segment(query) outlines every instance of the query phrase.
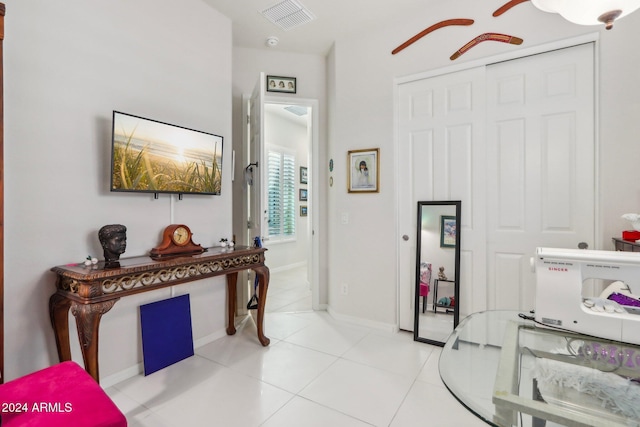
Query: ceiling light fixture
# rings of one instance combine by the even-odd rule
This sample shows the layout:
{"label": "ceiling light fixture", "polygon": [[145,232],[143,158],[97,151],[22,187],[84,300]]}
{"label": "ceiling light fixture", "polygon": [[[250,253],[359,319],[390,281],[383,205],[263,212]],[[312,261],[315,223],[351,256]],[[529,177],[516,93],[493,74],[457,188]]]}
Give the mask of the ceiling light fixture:
{"label": "ceiling light fixture", "polygon": [[531,0],[535,7],[543,11],[553,13],[557,13],[567,20],[576,24],[583,25],[596,25],[604,23],[607,30],[612,29],[614,20],[621,18],[640,8],[640,0],[538,0]]}

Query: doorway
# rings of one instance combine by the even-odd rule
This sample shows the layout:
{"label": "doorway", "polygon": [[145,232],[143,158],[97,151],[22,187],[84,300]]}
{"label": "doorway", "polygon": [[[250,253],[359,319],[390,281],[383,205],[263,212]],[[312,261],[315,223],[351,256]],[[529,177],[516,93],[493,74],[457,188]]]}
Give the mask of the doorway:
{"label": "doorway", "polygon": [[[243,165],[259,164],[249,169],[251,185],[246,185],[247,173],[245,167],[245,196],[243,200],[243,218],[247,219],[244,240],[251,244],[254,236],[261,236],[264,246],[268,249],[267,264],[273,273],[295,272],[297,278],[303,268],[304,285],[311,291],[311,301],[309,309],[319,309],[319,245],[317,237],[319,233],[319,220],[314,208],[318,205],[318,191],[314,191],[318,170],[318,100],[277,96],[266,96],[264,85],[264,73],[262,73],[252,95],[244,99],[245,114],[248,118],[244,141]],[[289,217],[279,219],[281,223],[286,220],[295,227],[295,233],[274,233],[274,221],[270,221],[269,190],[269,157],[274,161],[279,158],[284,172],[293,179],[292,188],[287,188],[289,204],[283,207]],[[288,158],[285,166],[283,158]],[[268,298],[273,296],[270,291]]]}
{"label": "doorway", "polygon": [[309,213],[309,196],[312,184],[308,174],[310,167],[312,140],[312,107],[292,102],[272,101],[265,98],[264,111],[264,150],[265,167],[261,169],[264,184],[262,190],[263,204],[266,208],[262,230],[263,246],[268,249],[269,268],[273,274],[267,303],[271,311],[297,311],[312,310],[310,273],[312,228]]}

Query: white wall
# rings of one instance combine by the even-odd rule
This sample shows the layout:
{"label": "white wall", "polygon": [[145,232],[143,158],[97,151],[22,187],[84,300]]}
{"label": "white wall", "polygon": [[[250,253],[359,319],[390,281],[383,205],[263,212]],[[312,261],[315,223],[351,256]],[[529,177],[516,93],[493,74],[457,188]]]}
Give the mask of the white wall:
{"label": "white wall", "polygon": [[[587,33],[600,32],[598,75],[600,89],[598,126],[600,143],[597,185],[601,187],[599,205],[598,242],[591,242],[591,248],[613,249],[610,240],[628,226],[619,218],[622,213],[640,211],[640,146],[637,142],[640,128],[640,85],[636,83],[640,59],[634,44],[640,34],[640,12],[621,19],[610,32],[600,27],[586,27],[570,24],[557,15],[541,12],[529,3],[520,4],[498,18],[490,16],[503,2],[465,2],[430,4],[422,14],[407,16],[404,22],[391,22],[356,37],[338,40],[328,58],[329,157],[335,160],[334,186],[328,191],[329,233],[329,307],[336,313],[354,317],[366,322],[394,326],[397,322],[396,272],[398,239],[404,232],[396,232],[396,176],[394,152],[393,78],[445,67],[508,51],[521,49]],[[346,158],[348,150],[380,147],[381,163],[380,194],[349,194],[346,190]],[[450,18],[473,18],[476,23],[467,27],[448,27],[432,33],[396,55],[391,55],[392,50],[406,40],[434,23]],[[509,34],[525,39],[521,46],[492,42],[481,43],[453,62],[448,58],[469,41],[486,31]],[[350,224],[341,224],[341,213],[349,213]],[[339,292],[343,284],[349,284],[348,296]]]}
{"label": "white wall", "polygon": [[[196,242],[210,247],[222,237],[231,237],[231,22],[199,0],[184,0],[179,4],[165,0],[67,0],[62,4],[45,0],[6,0],[5,63],[5,293],[6,379],[11,379],[58,362],[48,311],[48,299],[55,289],[52,266],[82,261],[89,254],[103,258],[97,235],[98,229],[105,224],[121,223],[127,226],[128,247],[123,257],[142,255],[159,243],[163,227],[173,222],[189,224]],[[222,196],[185,196],[181,202],[175,196],[163,195],[156,201],[148,194],[109,193],[111,114],[114,109],[221,135],[225,138]],[[162,290],[122,299],[101,319],[100,372],[103,379],[136,365],[142,360],[137,305],[170,297],[171,290]],[[223,277],[175,287],[176,294],[191,292],[194,338],[201,340],[224,334],[225,320],[225,289]],[[74,360],[81,362],[73,317],[70,323]]]}

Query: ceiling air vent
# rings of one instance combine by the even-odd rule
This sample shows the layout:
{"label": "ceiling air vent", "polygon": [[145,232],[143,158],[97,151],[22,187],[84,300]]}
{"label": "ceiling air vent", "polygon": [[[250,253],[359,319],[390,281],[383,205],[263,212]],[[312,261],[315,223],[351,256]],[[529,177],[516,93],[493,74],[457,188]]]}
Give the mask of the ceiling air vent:
{"label": "ceiling air vent", "polygon": [[315,19],[315,16],[307,9],[295,0],[285,0],[266,9],[260,12],[263,16],[281,28],[287,31],[298,26],[305,24]]}

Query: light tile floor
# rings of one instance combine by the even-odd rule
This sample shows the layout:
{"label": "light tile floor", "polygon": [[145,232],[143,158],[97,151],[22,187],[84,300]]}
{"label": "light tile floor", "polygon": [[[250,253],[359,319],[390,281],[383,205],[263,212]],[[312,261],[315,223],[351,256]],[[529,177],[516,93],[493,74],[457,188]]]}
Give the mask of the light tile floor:
{"label": "light tile floor", "polygon": [[437,368],[440,348],[412,341],[412,334],[404,332],[393,334],[337,321],[325,312],[311,312],[310,293],[299,272],[289,271],[272,275],[265,324],[265,333],[271,340],[269,347],[262,347],[257,340],[254,319],[250,316],[239,320],[238,332],[196,349],[196,355],[149,376],[136,376],[107,389],[108,394],[125,414],[131,427],[234,427],[290,427],[437,426],[461,426],[470,427],[487,425],[459,404],[441,382]]}
{"label": "light tile floor", "polygon": [[312,311],[311,291],[310,286],[307,280],[307,268],[304,266],[288,270],[272,273],[270,279],[266,309],[267,312],[287,312]]}

